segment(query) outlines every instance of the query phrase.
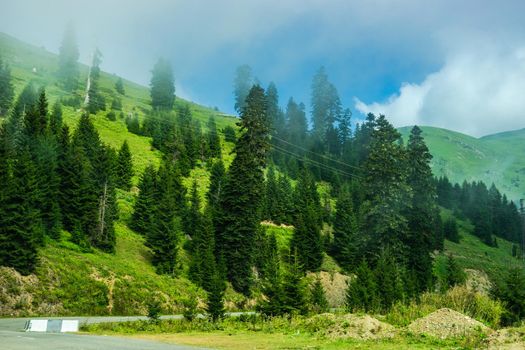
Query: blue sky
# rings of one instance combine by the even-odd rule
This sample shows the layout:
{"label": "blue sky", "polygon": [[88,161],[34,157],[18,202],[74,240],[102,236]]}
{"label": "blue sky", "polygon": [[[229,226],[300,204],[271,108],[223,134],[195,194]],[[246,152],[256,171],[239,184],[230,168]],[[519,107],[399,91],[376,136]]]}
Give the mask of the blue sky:
{"label": "blue sky", "polygon": [[278,87],[282,106],[291,96],[309,106],[310,82],[315,71],[322,65],[326,67],[330,79],[338,89],[344,105],[351,108],[357,118],[368,112],[385,113],[396,126],[416,124],[444,127],[478,136],[494,132],[525,127],[525,22],[522,18],[525,8],[524,1],[378,0],[250,0],[192,1],[170,0],[143,1],[105,0],[78,1],[54,0],[0,0],[0,30],[52,51],[57,52],[66,21],[73,20],[76,24],[82,60],[86,62],[94,47],[98,46],[103,54],[103,69],[143,84],[148,84],[151,68],[158,57],[163,56],[172,62],[176,78],[177,94],[208,106],[216,106],[227,112],[233,112],[232,82],[235,67],[247,63],[264,86],[273,80]]}

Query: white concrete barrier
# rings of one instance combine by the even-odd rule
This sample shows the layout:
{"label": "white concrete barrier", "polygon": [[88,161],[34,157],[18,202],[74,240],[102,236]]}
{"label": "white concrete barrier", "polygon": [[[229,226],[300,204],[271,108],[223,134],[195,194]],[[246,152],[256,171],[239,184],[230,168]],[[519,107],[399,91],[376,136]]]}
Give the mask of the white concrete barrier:
{"label": "white concrete barrier", "polygon": [[79,321],[77,320],[63,320],[62,323],[61,328],[61,332],[78,332],[79,330]]}
{"label": "white concrete barrier", "polygon": [[53,333],[70,332],[78,332],[79,328],[79,320],[29,320],[26,325],[26,332],[49,332]]}
{"label": "white concrete barrier", "polygon": [[47,326],[48,320],[30,320],[27,327],[26,331],[33,332],[46,332],[47,330]]}

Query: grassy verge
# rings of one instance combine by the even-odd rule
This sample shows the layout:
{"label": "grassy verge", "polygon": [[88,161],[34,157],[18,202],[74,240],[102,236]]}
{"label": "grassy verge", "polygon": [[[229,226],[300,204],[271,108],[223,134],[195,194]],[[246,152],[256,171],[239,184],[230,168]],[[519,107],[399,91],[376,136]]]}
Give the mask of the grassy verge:
{"label": "grassy verge", "polygon": [[142,321],[98,324],[87,326],[83,330],[90,333],[108,335],[121,335],[167,343],[191,345],[219,349],[367,349],[448,349],[469,348],[480,342],[483,338],[476,337],[442,340],[412,335],[402,329],[398,329],[397,334],[390,338],[365,339],[345,338],[325,335],[317,322],[324,322],[322,317],[314,318],[296,317],[288,318],[277,318],[266,320],[254,317],[232,317],[217,323],[212,323],[206,320],[187,321],[183,320],[164,320],[157,323]]}

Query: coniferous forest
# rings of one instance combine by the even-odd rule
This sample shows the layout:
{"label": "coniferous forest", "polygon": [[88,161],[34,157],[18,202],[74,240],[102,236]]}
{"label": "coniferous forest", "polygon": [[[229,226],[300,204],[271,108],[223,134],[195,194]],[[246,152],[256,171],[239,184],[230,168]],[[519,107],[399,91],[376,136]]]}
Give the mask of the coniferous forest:
{"label": "coniferous forest", "polygon": [[[135,173],[134,156],[126,140],[116,149],[103,143],[92,119],[107,109],[107,119],[115,121],[127,91],[121,78],[115,79],[115,96],[110,105],[100,84],[102,56],[98,48],[92,58],[85,97],[68,93],[51,105],[45,87],[30,83],[16,95],[8,62],[0,60],[0,207],[0,265],[16,269],[22,275],[32,274],[39,263],[39,249],[54,241],[68,240],[86,254],[97,250],[113,254],[117,243],[114,224],[119,218],[117,191],[133,196],[132,214],[126,225],[143,237],[156,273],[174,278],[187,278],[206,293],[206,311],[214,322],[225,314],[225,294],[228,288],[256,301],[252,308],[267,316],[320,313],[330,309],[320,279],[309,285],[306,277],[322,271],[325,261],[333,261],[348,279],[345,305],[349,312],[388,313],[394,306],[417,301],[425,293],[446,290],[464,282],[465,277],[451,254],[443,262],[444,240],[461,244],[457,220],[471,222],[475,234],[486,246],[496,247],[500,238],[515,244],[513,255],[519,258],[522,225],[517,206],[493,185],[477,181],[454,184],[446,177],[434,177],[431,167],[432,157],[421,128],[414,126],[406,140],[384,115],[368,114],[365,120],[354,120],[350,109],[343,106],[337,90],[322,66],[311,79],[309,106],[292,98],[282,99],[274,82],[262,87],[248,65],[238,67],[234,79],[234,107],[238,113],[237,128],[219,128],[213,115],[205,124],[194,118],[189,104],[176,104],[175,77],[169,62],[160,58],[153,67],[150,84],[150,109],[142,117],[127,115],[125,121],[128,131],[151,139],[151,148],[161,153],[160,165],[150,164],[140,173]],[[66,93],[85,89],[79,79],[78,49],[71,28],[67,29],[60,49],[57,85]],[[493,297],[504,301],[507,308],[505,323],[525,318],[525,303],[516,284],[525,284],[523,271],[514,272],[494,288]],[[189,187],[185,181],[196,167],[209,172],[209,184],[203,193],[195,180]],[[263,222],[293,229],[285,248]],[[75,105],[81,112],[74,125],[63,122],[62,107]],[[447,270],[446,282],[436,276],[436,266],[441,261]],[[232,144],[232,162],[224,162],[225,142]]]}

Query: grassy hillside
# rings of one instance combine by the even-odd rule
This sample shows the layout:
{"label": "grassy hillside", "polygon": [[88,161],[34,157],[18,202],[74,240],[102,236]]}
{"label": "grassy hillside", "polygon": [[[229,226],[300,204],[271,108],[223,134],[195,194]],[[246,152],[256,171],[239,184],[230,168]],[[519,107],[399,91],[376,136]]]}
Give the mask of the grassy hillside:
{"label": "grassy hillside", "polygon": [[[480,180],[484,181],[489,187],[492,182],[511,199],[515,201],[525,196],[525,149],[523,145],[525,141],[525,129],[476,138],[463,134],[445,129],[430,127],[422,127],[424,138],[434,158],[431,163],[434,174],[438,176],[445,175],[453,182]],[[409,139],[410,127],[399,128],[405,142]]]}
{"label": "grassy hillside", "polygon": [[[164,312],[178,312],[189,293],[200,294],[184,276],[176,279],[157,275],[149,262],[150,253],[143,243],[143,238],[129,229],[126,224],[131,212],[137,189],[128,192],[118,191],[120,218],[116,225],[117,245],[115,255],[98,252],[83,253],[73,244],[69,243],[67,231],[60,242],[50,242],[40,252],[40,261],[35,275],[23,277],[11,269],[0,268],[0,315],[16,315],[109,314],[120,315],[145,313],[147,300],[154,297],[162,301]],[[423,128],[425,137],[435,157],[432,166],[436,174],[446,174],[454,181],[481,179],[489,183],[493,181],[514,198],[519,197],[522,184],[512,187],[513,173],[505,173],[506,169],[525,169],[518,160],[519,152],[515,150],[525,132],[506,133],[480,139],[438,128]],[[66,95],[56,83],[57,56],[41,48],[37,48],[0,33],[0,54],[10,64],[17,94],[29,82],[45,87],[51,104]],[[496,275],[516,260],[511,257],[510,243],[500,240],[499,248],[488,248],[470,234],[472,227],[467,223],[461,223],[463,240],[460,244],[446,243],[447,250],[455,255],[465,268],[485,268],[490,275]],[[132,152],[135,174],[133,182],[137,184],[140,173],[150,163],[159,164],[161,153],[151,148],[151,140],[128,132],[123,118],[112,122],[105,117],[106,112],[100,112],[92,118],[104,143],[117,149],[127,139]],[[122,99],[124,115],[132,113],[143,117],[149,108],[149,89],[124,79],[126,94]],[[210,115],[214,115],[219,128],[234,124],[236,120],[219,112],[178,98],[176,104],[189,104],[195,118],[201,121],[203,128]],[[196,179],[202,195],[209,184],[209,173],[203,163],[195,168],[184,181],[187,187]],[[280,227],[267,223],[268,232],[276,234],[280,250],[285,251],[293,233],[291,227]],[[114,88],[116,76],[102,72],[100,84],[108,105],[116,95]],[[74,129],[82,111],[64,107],[64,121]],[[340,270],[333,260],[326,256],[322,269],[334,273]],[[222,140],[224,161],[229,165],[233,145]],[[228,290],[227,297],[229,306],[235,308],[234,302],[243,303],[242,297]],[[81,81],[85,81],[88,67],[81,65]],[[327,185],[318,187],[321,194],[327,193]],[[409,129],[405,128],[403,132],[406,140]],[[510,154],[515,154],[515,162]]]}
{"label": "grassy hillside", "polygon": [[[117,191],[121,219],[116,223],[117,246],[115,255],[99,252],[83,253],[73,244],[68,242],[68,233],[64,232],[62,242],[50,242],[39,253],[40,260],[35,276],[22,277],[12,269],[0,268],[0,315],[20,315],[39,314],[43,315],[82,314],[144,314],[147,300],[154,296],[162,301],[164,312],[179,312],[183,301],[195,288],[184,278],[172,278],[157,275],[149,262],[150,253],[143,243],[143,238],[129,229],[125,224],[131,213],[135,191],[129,192]],[[0,32],[0,53],[11,69],[16,95],[31,81],[36,87],[45,87],[50,106],[58,99],[67,95],[56,84],[57,56],[43,49],[29,45]],[[151,148],[150,138],[128,133],[124,120],[118,117],[116,121],[107,120],[105,111],[91,117],[103,142],[117,149],[127,139],[132,153],[135,173],[133,181],[137,184],[141,172],[149,164],[159,165],[161,153]],[[149,88],[124,80],[126,95],[121,96],[124,116],[132,113],[143,117],[149,108]],[[200,121],[204,130],[209,116],[214,115],[219,129],[235,124],[236,119],[211,109],[177,98],[175,104],[189,104],[194,118]],[[117,77],[102,71],[100,82],[101,90],[109,107],[116,94],[114,87]],[[185,181],[188,186],[196,179],[203,194],[209,183],[209,174],[203,165],[194,169]],[[82,111],[64,106],[64,121],[74,130]],[[225,163],[230,163],[232,145],[222,140]],[[80,82],[86,81],[88,66],[80,65]],[[231,300],[239,297],[230,293]]]}

